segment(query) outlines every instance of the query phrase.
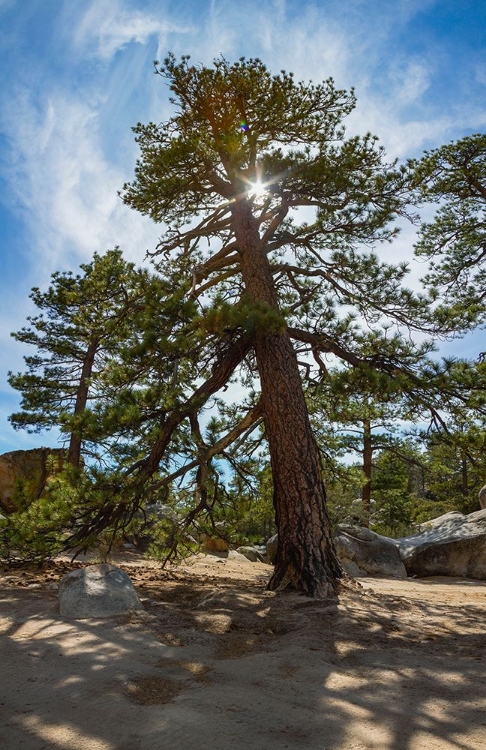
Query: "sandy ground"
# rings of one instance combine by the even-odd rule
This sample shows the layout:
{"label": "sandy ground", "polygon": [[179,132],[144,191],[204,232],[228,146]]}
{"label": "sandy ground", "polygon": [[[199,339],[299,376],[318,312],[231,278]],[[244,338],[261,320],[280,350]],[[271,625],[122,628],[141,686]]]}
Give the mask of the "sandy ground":
{"label": "sandy ground", "polygon": [[486,583],[440,578],[418,580],[360,579],[361,587],[349,587],[338,599],[321,603],[295,594],[275,595],[265,590],[269,566],[200,555],[169,572],[133,559],[118,563],[129,573],[145,606],[144,612],[108,619],[65,620],[59,614],[55,585],[70,566],[61,561],[42,571],[31,568],[0,568],[0,749],[5,750],[232,750],[369,750],[434,750],[438,749],[483,750],[486,746],[486,688],[485,661]]}

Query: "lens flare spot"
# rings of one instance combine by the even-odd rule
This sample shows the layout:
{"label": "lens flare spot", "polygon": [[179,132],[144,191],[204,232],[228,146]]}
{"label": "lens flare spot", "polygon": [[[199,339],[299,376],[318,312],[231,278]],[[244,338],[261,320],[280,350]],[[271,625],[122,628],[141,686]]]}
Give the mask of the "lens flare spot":
{"label": "lens flare spot", "polygon": [[264,183],[259,180],[255,182],[251,183],[249,191],[250,195],[256,198],[261,198],[267,196],[267,187]]}

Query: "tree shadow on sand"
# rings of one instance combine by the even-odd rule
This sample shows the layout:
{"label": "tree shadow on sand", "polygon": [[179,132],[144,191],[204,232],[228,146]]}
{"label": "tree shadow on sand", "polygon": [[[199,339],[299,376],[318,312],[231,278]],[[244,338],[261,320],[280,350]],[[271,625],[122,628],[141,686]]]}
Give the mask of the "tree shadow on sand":
{"label": "tree shadow on sand", "polygon": [[105,620],[65,620],[59,616],[55,592],[2,588],[0,602],[5,625],[2,640],[2,684],[0,746],[6,749],[135,750],[170,746],[188,750],[204,747],[223,750],[302,748],[332,750],[452,748],[479,750],[486,740],[486,695],[484,676],[484,642],[479,625],[484,621],[484,607],[469,607],[464,611],[438,604],[419,602],[349,589],[340,598],[320,603],[294,594],[275,595],[264,590],[263,584],[225,580],[158,580],[156,575],[140,589],[146,612]]}

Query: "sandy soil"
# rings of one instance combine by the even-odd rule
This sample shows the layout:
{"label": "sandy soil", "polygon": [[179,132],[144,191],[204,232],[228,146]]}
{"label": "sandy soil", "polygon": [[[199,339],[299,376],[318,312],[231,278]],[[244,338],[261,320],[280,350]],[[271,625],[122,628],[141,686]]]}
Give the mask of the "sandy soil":
{"label": "sandy soil", "polygon": [[440,578],[416,580],[360,579],[361,587],[349,587],[338,599],[320,603],[295,594],[273,594],[265,590],[269,566],[209,556],[199,556],[168,572],[134,559],[117,563],[129,573],[145,606],[144,612],[108,619],[65,620],[58,613],[56,582],[71,566],[60,561],[41,571],[31,568],[0,568],[0,747],[4,750],[206,750],[312,750],[436,750],[441,749],[478,750],[486,748],[486,690],[485,659],[486,583]]}

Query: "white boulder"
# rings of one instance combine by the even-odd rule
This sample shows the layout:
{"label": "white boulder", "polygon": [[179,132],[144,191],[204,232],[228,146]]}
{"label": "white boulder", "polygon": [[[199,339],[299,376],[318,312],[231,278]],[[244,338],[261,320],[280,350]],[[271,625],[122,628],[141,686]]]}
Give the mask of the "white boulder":
{"label": "white boulder", "polygon": [[339,525],[334,540],[338,560],[349,575],[356,577],[371,575],[398,578],[406,578],[407,574],[398,549],[393,540],[375,533],[367,528],[353,525]]}
{"label": "white boulder", "polygon": [[97,564],[75,570],[67,574],[60,580],[59,593],[60,615],[70,619],[80,619],[92,617],[102,618],[142,609],[142,605],[128,575],[119,568],[110,564]]}
{"label": "white boulder", "polygon": [[421,534],[396,540],[400,555],[408,574],[420,577],[433,576],[450,576],[465,577],[482,580],[486,580],[486,508],[476,512],[465,515],[458,512],[451,512],[423,524]]}

